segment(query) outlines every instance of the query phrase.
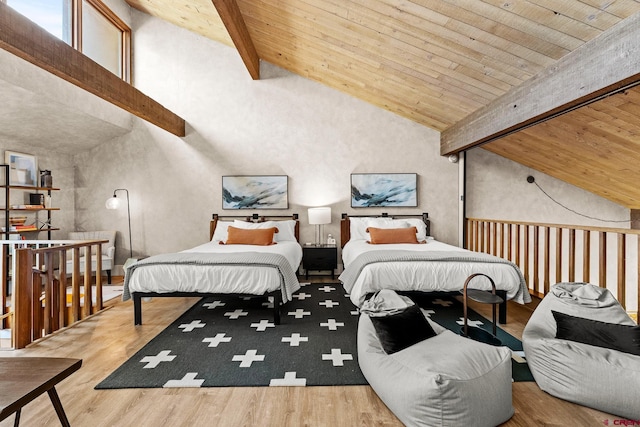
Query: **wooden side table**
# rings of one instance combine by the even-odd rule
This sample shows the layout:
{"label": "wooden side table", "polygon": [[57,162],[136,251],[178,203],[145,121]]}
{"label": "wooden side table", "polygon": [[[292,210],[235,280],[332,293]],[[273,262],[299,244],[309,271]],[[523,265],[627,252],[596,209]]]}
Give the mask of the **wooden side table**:
{"label": "wooden side table", "polygon": [[303,256],[302,263],[306,273],[306,278],[308,279],[310,270],[318,271],[325,270],[331,270],[331,276],[333,280],[336,277],[334,273],[337,268],[337,249],[336,245],[329,245],[324,244],[320,245],[307,245],[303,246]]}
{"label": "wooden side table", "polygon": [[0,358],[0,422],[15,412],[16,416],[14,426],[18,426],[22,407],[32,401],[45,392],[48,393],[62,426],[68,427],[69,423],[55,388],[56,385],[81,367],[82,359],[37,357],[14,357],[12,358]]}

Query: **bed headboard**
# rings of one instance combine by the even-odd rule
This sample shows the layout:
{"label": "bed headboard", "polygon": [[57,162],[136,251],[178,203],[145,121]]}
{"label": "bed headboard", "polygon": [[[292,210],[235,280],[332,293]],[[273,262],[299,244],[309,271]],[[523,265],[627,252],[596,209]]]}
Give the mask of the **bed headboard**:
{"label": "bed headboard", "polygon": [[226,215],[222,216],[214,213],[210,222],[210,233],[209,240],[211,240],[217,225],[218,221],[229,220],[236,220],[234,219],[242,220],[248,222],[264,222],[270,220],[287,220],[292,219],[296,221],[295,226],[295,237],[299,242],[299,215],[296,213],[286,216],[274,216],[260,215],[255,213],[250,215],[239,215],[235,216],[231,215]]}
{"label": "bed headboard", "polygon": [[421,218],[426,226],[428,236],[431,235],[430,230],[430,221],[428,217],[428,213],[414,214],[406,214],[390,215],[386,213],[382,213],[381,215],[349,215],[345,213],[342,214],[340,225],[341,241],[341,247],[344,247],[346,243],[350,240],[350,224],[349,217],[371,217],[394,218],[392,219],[401,218]]}

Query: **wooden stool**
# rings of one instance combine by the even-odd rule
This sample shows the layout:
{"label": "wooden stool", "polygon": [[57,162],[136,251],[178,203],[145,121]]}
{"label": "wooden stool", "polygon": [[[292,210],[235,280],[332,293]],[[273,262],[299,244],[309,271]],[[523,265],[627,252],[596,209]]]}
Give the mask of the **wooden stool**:
{"label": "wooden stool", "polygon": [[[477,273],[468,277],[465,282],[462,290],[460,291],[463,295],[463,313],[464,325],[462,331],[462,335],[479,341],[494,345],[501,345],[501,341],[496,337],[497,331],[496,306],[505,300],[496,294],[496,287],[492,278],[485,274]],[[480,328],[474,328],[470,331],[468,327],[468,299],[485,304],[492,304],[492,335]],[[478,276],[482,276],[487,278],[490,282],[492,286],[492,292],[476,289],[468,289],[468,286],[472,279]]]}

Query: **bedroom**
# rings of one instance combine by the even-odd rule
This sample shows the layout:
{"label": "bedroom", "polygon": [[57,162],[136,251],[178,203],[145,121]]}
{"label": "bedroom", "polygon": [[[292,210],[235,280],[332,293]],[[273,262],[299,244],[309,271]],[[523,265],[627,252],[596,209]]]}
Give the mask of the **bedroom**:
{"label": "bedroom", "polygon": [[[135,83],[140,89],[185,118],[189,125],[187,138],[177,138],[137,118],[123,117],[110,105],[100,102],[97,110],[82,111],[78,120],[96,124],[96,130],[75,123],[73,128],[85,135],[114,135],[101,141],[84,141],[89,149],[66,145],[68,140],[62,132],[52,140],[35,135],[2,137],[2,148],[37,155],[42,165],[53,171],[55,185],[63,189],[54,201],[62,210],[55,217],[62,229],[59,237],[74,229],[106,228],[119,230],[117,265],[127,258],[126,216],[103,209],[104,201],[117,188],[128,188],[131,193],[133,254],[146,255],[192,247],[206,240],[209,215],[221,210],[221,176],[235,174],[281,174],[290,176],[289,211],[304,213],[309,206],[332,205],[335,219],[324,230],[338,236],[338,214],[349,210],[349,174],[356,172],[414,172],[419,174],[419,209],[428,211],[433,222],[433,232],[440,240],[456,244],[458,237],[458,167],[439,155],[439,133],[267,63],[262,63],[262,80],[251,83],[235,50],[119,4],[131,15],[131,25],[135,30]],[[553,195],[571,207],[588,206],[591,215],[606,218],[629,218],[628,209],[480,149],[469,152],[468,216],[579,224],[592,224],[557,206],[524,180],[533,173],[543,187],[553,191]],[[0,50],[4,76],[33,76],[25,90],[38,93],[46,86],[50,98],[64,111],[74,102],[93,104],[82,92]],[[302,219],[302,241],[313,241],[313,228]]]}

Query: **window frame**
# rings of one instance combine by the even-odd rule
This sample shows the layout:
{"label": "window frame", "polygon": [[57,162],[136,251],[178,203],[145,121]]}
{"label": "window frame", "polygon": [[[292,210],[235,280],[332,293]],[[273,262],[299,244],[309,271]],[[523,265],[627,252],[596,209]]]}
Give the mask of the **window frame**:
{"label": "window frame", "polygon": [[[120,76],[125,82],[130,83],[131,77],[131,28],[100,0],[84,0],[93,7],[122,33],[121,62]],[[71,46],[82,53],[82,0],[70,0],[71,8]],[[7,4],[7,0],[0,0],[0,3]]]}
{"label": "window frame", "polygon": [[[130,83],[131,69],[131,28],[123,21],[100,0],[84,0],[93,7],[104,17],[116,27],[122,34],[122,43],[120,55],[121,57],[121,66],[120,73],[123,80]],[[83,0],[72,0],[72,24],[71,35],[72,47],[83,53],[82,46],[82,4]]]}

